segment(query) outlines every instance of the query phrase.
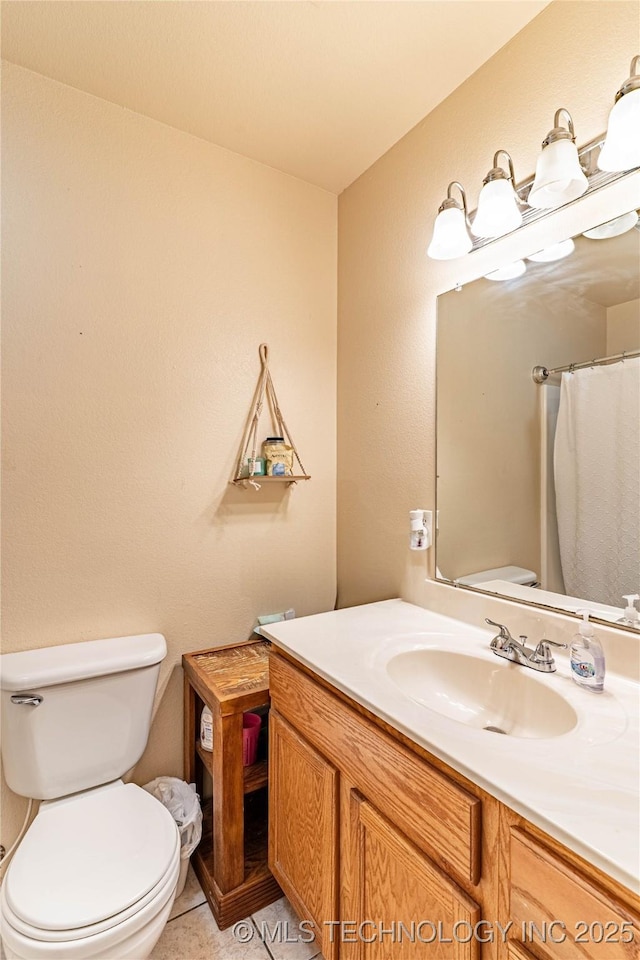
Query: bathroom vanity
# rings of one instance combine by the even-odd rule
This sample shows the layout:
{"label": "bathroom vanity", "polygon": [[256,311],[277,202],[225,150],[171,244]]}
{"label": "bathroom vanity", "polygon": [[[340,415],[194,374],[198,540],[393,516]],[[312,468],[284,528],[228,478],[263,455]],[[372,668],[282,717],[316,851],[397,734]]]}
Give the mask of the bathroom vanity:
{"label": "bathroom vanity", "polygon": [[[603,697],[592,696],[572,683],[565,662],[546,677],[494,657],[488,647],[492,634],[400,601],[387,601],[268,627],[273,643],[270,664],[270,801],[269,864],[300,918],[312,920],[324,959],[355,958],[437,957],[458,960],[631,960],[640,954],[640,901],[638,897],[638,685],[623,677],[610,677]],[[487,729],[492,710],[499,713],[504,736]],[[464,670],[478,667],[477,684],[466,685]],[[467,708],[466,721],[450,712]]]}

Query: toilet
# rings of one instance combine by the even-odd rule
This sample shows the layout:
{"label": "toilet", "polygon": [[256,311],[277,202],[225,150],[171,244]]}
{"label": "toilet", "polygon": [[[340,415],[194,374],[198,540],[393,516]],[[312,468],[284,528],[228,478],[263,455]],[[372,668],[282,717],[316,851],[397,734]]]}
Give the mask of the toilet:
{"label": "toilet", "polygon": [[491,584],[496,581],[532,587],[539,587],[536,572],[517,566],[510,565],[479,571],[456,579],[456,583],[461,585],[482,587],[486,584]]}
{"label": "toilet", "polygon": [[180,865],[180,836],[172,815],[153,795],[121,778],[140,758],[147,743],[160,664],[166,654],[166,642],[160,633],[77,643],[0,656],[0,691],[3,735],[2,754],[5,777],[14,793],[44,801],[7,867],[0,893],[0,928],[7,960],[143,960],[149,956],[166,923],[175,897]]}

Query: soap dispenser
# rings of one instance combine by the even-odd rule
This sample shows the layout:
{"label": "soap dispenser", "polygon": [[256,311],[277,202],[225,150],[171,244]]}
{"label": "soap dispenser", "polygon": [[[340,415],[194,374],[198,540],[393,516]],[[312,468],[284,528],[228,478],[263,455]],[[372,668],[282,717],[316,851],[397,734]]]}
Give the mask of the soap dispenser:
{"label": "soap dispenser", "polygon": [[617,621],[619,623],[635,627],[636,629],[640,629],[640,613],[635,606],[635,601],[640,600],[640,595],[637,594],[633,595],[623,595],[623,597],[627,602],[624,612],[624,616]]}
{"label": "soap dispenser", "polygon": [[579,627],[578,633],[574,636],[570,649],[570,656],[571,672],[573,680],[580,685],[596,693],[602,692],[604,687],[605,667],[604,654],[600,643],[589,620],[589,610],[578,611],[583,617],[583,621]]}

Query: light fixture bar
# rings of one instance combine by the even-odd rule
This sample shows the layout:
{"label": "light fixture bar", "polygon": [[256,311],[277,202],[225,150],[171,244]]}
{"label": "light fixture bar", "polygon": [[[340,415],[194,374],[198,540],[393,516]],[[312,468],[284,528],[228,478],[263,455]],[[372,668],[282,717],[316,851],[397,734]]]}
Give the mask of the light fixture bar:
{"label": "light fixture bar", "polygon": [[[605,172],[598,169],[597,164],[598,157],[605,140],[605,133],[578,149],[578,155],[588,181],[588,189],[582,196],[559,207],[552,209],[538,209],[527,206],[522,208],[522,227],[539,220],[592,194],[625,176],[630,171]],[[525,204],[536,176],[532,175],[514,187],[515,191],[520,200]],[[480,249],[522,228],[518,227],[498,238],[473,238],[472,250]],[[477,211],[475,210],[469,215],[472,222]]]}

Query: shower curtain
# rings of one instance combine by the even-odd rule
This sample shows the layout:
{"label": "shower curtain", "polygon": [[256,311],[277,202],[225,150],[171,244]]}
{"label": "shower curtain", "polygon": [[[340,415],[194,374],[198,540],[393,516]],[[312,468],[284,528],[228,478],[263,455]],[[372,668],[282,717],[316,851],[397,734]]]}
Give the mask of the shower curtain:
{"label": "shower curtain", "polygon": [[561,396],[554,450],[554,469],[561,562],[567,594],[620,607],[624,605],[622,594],[640,593],[640,357],[611,364],[582,369],[562,375]]}

